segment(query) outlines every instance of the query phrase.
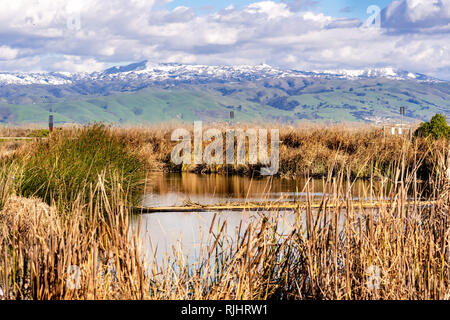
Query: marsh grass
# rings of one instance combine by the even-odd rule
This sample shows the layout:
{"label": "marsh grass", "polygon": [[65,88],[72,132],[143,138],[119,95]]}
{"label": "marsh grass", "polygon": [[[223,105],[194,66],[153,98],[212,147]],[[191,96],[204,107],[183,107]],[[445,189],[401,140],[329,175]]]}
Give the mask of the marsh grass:
{"label": "marsh grass", "polygon": [[[393,173],[392,155],[402,152],[405,158],[405,166],[411,171],[417,164],[418,157],[425,159],[417,169],[418,179],[426,180],[433,175],[435,159],[428,155],[437,154],[447,147],[449,139],[434,139],[415,136],[412,141],[405,137],[393,136],[387,133],[383,139],[383,129],[367,125],[356,126],[332,125],[326,127],[317,125],[290,126],[282,125],[258,126],[258,128],[280,129],[280,176],[288,178],[310,176],[319,178],[328,176],[330,169],[336,173],[340,170],[349,168],[352,177],[369,178],[373,176],[380,178]],[[188,129],[193,137],[192,126],[173,123],[169,124],[129,127],[102,127],[110,138],[118,141],[125,146],[126,154],[130,151],[145,163],[147,169],[156,171],[209,173],[236,174],[254,176],[259,174],[261,165],[204,165],[174,165],[171,160],[171,151],[178,142],[171,141],[171,134],[177,128],[182,127]],[[59,141],[72,141],[81,131],[89,129],[77,127],[70,127],[55,131],[51,140],[60,137]],[[26,136],[41,131],[33,127],[28,128],[0,128],[5,135]],[[5,157],[23,149],[19,146],[25,144],[18,142],[0,143],[0,155]],[[204,124],[203,130],[213,127],[223,131],[229,129],[247,129],[256,127],[244,124],[228,125],[220,123],[217,124]],[[81,151],[87,148],[96,149],[92,138]],[[48,147],[41,149],[45,152],[52,150]],[[43,139],[43,145],[50,144]],[[248,151],[248,139],[246,145]]]}
{"label": "marsh grass", "polygon": [[[426,180],[433,175],[435,159],[428,155],[439,153],[448,146],[448,139],[435,140],[421,137],[416,137],[411,141],[406,137],[393,136],[387,133],[383,139],[382,129],[372,126],[353,126],[347,127],[342,125],[318,126],[300,126],[272,125],[258,127],[269,129],[279,129],[280,137],[280,165],[279,176],[290,178],[309,176],[318,178],[327,177],[331,169],[335,175],[341,170],[350,170],[351,177],[369,178],[373,176],[379,178],[392,174],[393,170],[396,165],[393,161],[393,155],[401,152],[404,156],[405,167],[412,171],[417,165],[417,159],[421,158],[425,159],[417,169],[418,179]],[[234,174],[256,176],[260,174],[261,165],[237,164],[225,165],[174,165],[171,160],[171,151],[178,142],[171,141],[171,133],[178,127],[174,124],[148,127],[113,128],[114,134],[124,138],[135,151],[147,161],[148,167],[155,170],[163,170],[171,172],[183,172]],[[255,127],[244,124],[230,126],[223,124],[203,124],[204,131],[212,127],[221,130],[224,134],[227,129],[240,129],[244,130]],[[187,129],[193,138],[193,126],[179,124],[178,126]],[[248,139],[246,139],[246,150],[248,150]]]}
{"label": "marsh grass", "polygon": [[[450,225],[449,216],[450,162],[448,141],[430,143],[424,139],[413,143],[393,140],[385,143],[400,147],[393,149],[377,148],[363,138],[354,138],[359,143],[367,141],[367,149],[358,150],[344,135],[345,145],[340,142],[340,134],[315,133],[308,141],[335,145],[327,149],[368,156],[358,160],[361,164],[355,175],[350,157],[341,163],[337,154],[333,156],[322,184],[324,190],[319,209],[313,209],[312,182],[305,185],[306,202],[290,213],[274,209],[268,212],[261,212],[247,224],[242,223],[231,240],[228,235],[226,222],[217,212],[209,230],[199,230],[207,239],[201,246],[198,260],[191,261],[176,245],[163,261],[147,258],[140,226],[130,229],[130,183],[124,183],[124,172],[129,172],[133,178],[134,170],[124,170],[122,152],[137,151],[143,142],[153,146],[156,142],[162,158],[170,144],[160,139],[167,131],[138,131],[127,137],[124,129],[95,128],[102,136],[95,138],[92,127],[61,132],[47,140],[35,143],[32,150],[3,164],[0,174],[0,191],[2,207],[0,214],[0,285],[3,299],[278,299],[450,299]],[[351,198],[354,181],[366,169],[371,182],[378,178],[381,187],[375,188],[372,182],[359,198],[373,202],[373,207],[367,208]],[[427,181],[433,192],[419,193],[418,178],[422,165],[427,162],[429,166]],[[79,286],[71,287],[71,265],[81,268]],[[284,140],[291,149],[306,138],[301,134]],[[382,175],[373,161],[386,157],[386,174]],[[107,150],[114,152],[111,157],[93,150]],[[85,178],[93,167],[99,169],[89,179]],[[427,205],[418,206],[419,200],[433,200]],[[26,179],[11,179],[20,171]],[[306,170],[306,177],[310,178],[313,172]],[[49,169],[45,173],[35,168]],[[132,156],[130,164],[137,163]]]}
{"label": "marsh grass", "polygon": [[[49,206],[36,199],[10,198],[0,215],[0,235],[1,253],[0,282],[6,299],[142,299],[148,295],[148,289],[142,285],[148,282],[143,271],[143,255],[139,254],[137,238],[128,234],[128,214],[123,190],[118,185],[111,191],[114,195],[111,202],[110,194],[106,191],[104,177],[99,177],[98,184],[90,191],[88,207],[78,202],[73,205],[71,215],[61,215],[55,206]],[[75,266],[81,270],[79,282],[72,283],[70,267]],[[77,285],[71,287],[70,283]]]}
{"label": "marsh grass", "polygon": [[[215,215],[208,234],[209,244],[201,248],[199,261],[187,262],[185,254],[174,246],[172,256],[166,258],[159,268],[153,264],[153,279],[157,279],[152,286],[152,297],[159,299],[255,299],[259,300],[276,299],[336,299],[340,300],[369,299],[450,299],[450,223],[448,219],[449,181],[443,176],[434,183],[442,192],[437,202],[420,207],[415,204],[417,199],[408,199],[408,189],[414,189],[414,170],[406,175],[399,165],[395,170],[396,181],[378,190],[369,187],[360,197],[370,198],[375,206],[369,209],[365,208],[362,201],[354,203],[351,196],[352,181],[344,182],[345,172],[323,182],[329,196],[324,195],[319,210],[311,209],[312,197],[308,196],[306,207],[297,210],[289,216],[290,226],[288,230],[280,228],[280,222],[288,218],[285,212],[275,210],[260,213],[260,218],[253,221],[246,227],[239,228],[233,241],[228,239],[226,221],[219,223],[214,222],[220,215]],[[305,187],[308,194],[312,194],[312,187],[309,182]]]}
{"label": "marsh grass", "polygon": [[58,205],[69,207],[82,196],[85,202],[89,202],[89,191],[95,186],[99,175],[104,174],[106,178],[104,183],[108,193],[112,189],[111,181],[115,179],[119,180],[123,188],[127,190],[129,195],[136,195],[145,177],[145,169],[143,161],[136,155],[127,149],[127,145],[116,136],[112,134],[110,129],[99,123],[85,128],[66,130],[62,130],[53,134],[50,139],[36,141],[30,148],[29,154],[21,159],[22,163],[22,172],[20,176],[19,193],[26,197],[34,196],[42,199],[50,205],[54,200]]}

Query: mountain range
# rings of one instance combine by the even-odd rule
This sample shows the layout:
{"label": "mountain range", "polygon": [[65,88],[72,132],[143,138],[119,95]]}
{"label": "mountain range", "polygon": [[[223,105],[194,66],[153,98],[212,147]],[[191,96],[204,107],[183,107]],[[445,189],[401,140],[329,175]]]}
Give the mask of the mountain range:
{"label": "mountain range", "polygon": [[450,82],[437,79],[423,74],[389,68],[370,68],[359,70],[302,71],[277,68],[266,65],[248,66],[218,66],[171,64],[154,64],[144,61],[123,66],[116,66],[100,72],[88,73],[68,73],[64,72],[40,73],[0,73],[0,122],[6,124],[45,123],[51,110],[57,123],[85,123],[100,121],[110,123],[131,124],[159,123],[173,120],[184,121],[202,120],[207,121],[223,121],[229,119],[231,110],[235,115],[235,121],[250,122],[264,122],[273,121],[285,123],[295,123],[301,121],[328,122],[350,122],[387,123],[400,121],[399,109],[402,105],[406,110],[404,121],[414,122],[426,120],[438,112],[450,116]]}

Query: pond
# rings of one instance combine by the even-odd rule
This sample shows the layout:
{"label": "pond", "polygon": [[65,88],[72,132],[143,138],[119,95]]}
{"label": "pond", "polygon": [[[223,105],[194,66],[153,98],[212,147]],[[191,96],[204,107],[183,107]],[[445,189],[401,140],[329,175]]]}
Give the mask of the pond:
{"label": "pond", "polygon": [[[305,179],[286,179],[275,177],[269,177],[254,179],[243,176],[205,175],[189,173],[151,173],[142,202],[144,206],[154,207],[181,206],[187,204],[194,204],[208,205],[234,202],[291,201],[306,199],[307,194],[304,189],[307,182]],[[144,244],[151,261],[154,257],[159,260],[172,254],[174,249],[181,251],[187,257],[192,260],[198,259],[200,248],[208,242],[209,229],[217,231],[226,220],[226,237],[232,241],[236,234],[236,229],[245,230],[247,226],[265,214],[273,214],[273,212],[255,211],[220,211],[215,218],[215,212],[166,212],[147,214],[132,217],[132,230],[136,230],[140,224]],[[285,211],[280,214],[279,230],[288,232],[295,220],[294,212]],[[310,180],[310,194],[312,198],[320,199],[324,193],[324,183],[322,179]],[[356,181],[352,188],[352,196],[356,198],[361,197],[366,193],[371,184],[366,181]]]}
{"label": "pond", "polygon": [[[252,202],[271,201],[294,201],[297,199],[306,198],[307,194],[304,189],[307,182],[305,178],[293,179],[287,179],[276,177],[253,178],[233,175],[229,176],[214,174],[205,175],[189,173],[152,173],[149,177],[149,181],[147,182],[146,191],[142,201],[143,206],[152,207],[179,206],[192,203],[206,205],[234,202],[242,203],[248,201]],[[325,180],[319,179],[311,179],[309,186],[309,192],[312,197],[319,198],[323,196]],[[352,196],[356,198],[362,197],[369,187],[369,182],[358,179],[352,187]]]}

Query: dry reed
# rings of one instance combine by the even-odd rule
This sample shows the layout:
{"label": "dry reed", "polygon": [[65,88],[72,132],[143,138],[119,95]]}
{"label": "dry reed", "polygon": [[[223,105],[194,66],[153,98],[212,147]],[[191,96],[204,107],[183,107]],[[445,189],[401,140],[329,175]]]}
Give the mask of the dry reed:
{"label": "dry reed", "polygon": [[[358,155],[365,166],[358,168],[358,172],[366,170],[371,181],[381,176],[381,188],[368,188],[361,197],[373,202],[375,207],[368,209],[351,201],[354,181],[358,176],[349,157],[340,162],[338,153],[326,155],[334,160],[327,167],[327,176],[324,180],[324,193],[319,210],[312,208],[311,183],[306,185],[307,198],[306,208],[289,213],[279,211],[263,212],[247,226],[242,224],[232,241],[227,236],[227,223],[216,214],[200,251],[200,258],[190,262],[184,253],[175,247],[162,262],[147,260],[141,241],[143,237],[140,230],[130,229],[130,212],[126,192],[118,181],[110,181],[113,190],[105,191],[105,173],[99,175],[97,184],[91,188],[82,188],[83,192],[66,213],[54,205],[45,205],[38,199],[23,199],[15,195],[16,188],[8,167],[4,166],[0,181],[3,208],[0,214],[0,299],[259,299],[450,299],[450,261],[449,180],[450,158],[447,140],[431,144],[426,140],[413,143],[392,140],[386,144],[399,147],[396,153],[377,145],[377,133],[347,133],[341,142],[341,133],[317,132],[294,135],[290,129],[283,135],[286,146],[293,150],[318,140],[330,150],[344,150],[347,155]],[[128,141],[130,149],[139,149],[143,142],[151,146],[148,152],[161,154],[155,157],[162,161],[170,145],[166,138],[167,130],[141,129],[119,129],[114,131]],[[418,193],[420,171],[424,163],[431,165],[427,182],[433,191],[426,194]],[[377,173],[374,162],[386,156],[388,174]],[[416,204],[425,197],[434,201],[425,207]],[[80,281],[74,281],[74,271],[80,270]],[[355,144],[367,146],[364,150],[355,149]],[[280,227],[283,220],[290,228]],[[365,152],[374,154],[365,159]],[[306,175],[315,173],[307,169]]]}

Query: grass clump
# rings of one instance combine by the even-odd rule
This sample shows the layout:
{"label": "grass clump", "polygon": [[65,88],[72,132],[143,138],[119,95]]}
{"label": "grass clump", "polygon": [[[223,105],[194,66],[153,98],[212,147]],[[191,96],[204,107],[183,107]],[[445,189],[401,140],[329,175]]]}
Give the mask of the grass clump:
{"label": "grass clump", "polygon": [[[61,214],[57,207],[42,203],[39,199],[14,196],[9,197],[0,213],[0,299],[21,300],[54,300],[143,299],[148,296],[149,280],[143,265],[143,254],[140,250],[137,238],[129,237],[128,229],[129,213],[124,195],[117,186],[113,188],[111,201],[106,198],[104,180],[99,178],[96,189],[89,196],[88,204],[75,203],[68,214]],[[71,270],[74,266],[80,270],[80,280],[73,279]],[[71,285],[79,282],[78,286]]]}
{"label": "grass clump", "polygon": [[111,182],[118,183],[131,197],[127,200],[136,201],[136,192],[139,188],[145,175],[143,163],[139,157],[128,149],[125,143],[107,127],[101,124],[97,124],[79,129],[65,130],[56,133],[48,140],[36,142],[32,152],[23,159],[23,170],[19,186],[19,192],[26,197],[36,196],[42,199],[50,205],[52,199],[59,204],[70,205],[76,200],[81,201],[88,201],[90,190],[94,189],[100,176],[104,176],[106,191],[111,190]]}

